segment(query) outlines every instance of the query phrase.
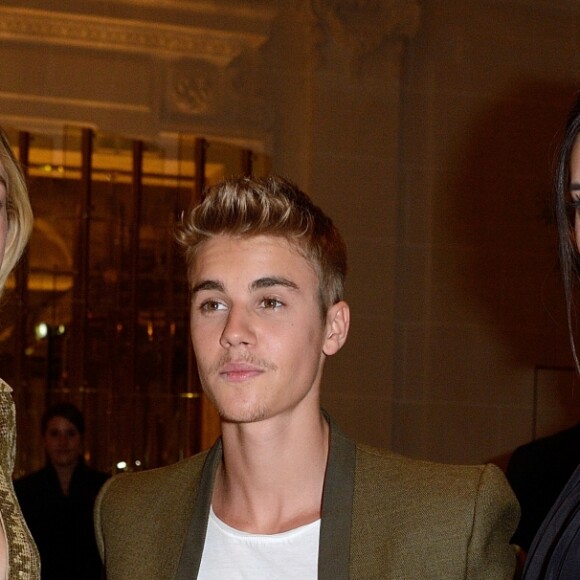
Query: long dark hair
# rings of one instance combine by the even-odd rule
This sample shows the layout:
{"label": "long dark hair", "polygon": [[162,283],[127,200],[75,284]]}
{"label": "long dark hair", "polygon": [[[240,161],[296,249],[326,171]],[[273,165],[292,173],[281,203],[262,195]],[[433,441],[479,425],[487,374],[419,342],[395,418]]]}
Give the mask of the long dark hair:
{"label": "long dark hair", "polygon": [[573,323],[573,287],[580,273],[580,261],[574,233],[574,222],[576,218],[576,211],[571,210],[569,190],[570,186],[570,163],[571,153],[580,132],[580,95],[569,114],[558,156],[554,182],[555,206],[555,212],[559,235],[559,248],[561,269],[564,287],[569,334],[572,351],[577,368],[580,373],[580,365],[574,340]]}

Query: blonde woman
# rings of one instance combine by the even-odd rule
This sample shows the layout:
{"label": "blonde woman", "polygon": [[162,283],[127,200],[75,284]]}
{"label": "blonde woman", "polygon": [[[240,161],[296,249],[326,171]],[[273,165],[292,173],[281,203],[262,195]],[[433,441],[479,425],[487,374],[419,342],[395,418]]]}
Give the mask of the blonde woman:
{"label": "blonde woman", "polygon": [[[15,454],[15,439],[16,431],[14,406],[10,387],[0,378],[0,580],[32,580],[40,577],[38,552],[23,518],[14,493],[12,478]],[[32,214],[24,177],[14,156],[5,133],[0,128],[0,294],[3,289],[7,278],[19,259],[27,243],[32,227]]]}

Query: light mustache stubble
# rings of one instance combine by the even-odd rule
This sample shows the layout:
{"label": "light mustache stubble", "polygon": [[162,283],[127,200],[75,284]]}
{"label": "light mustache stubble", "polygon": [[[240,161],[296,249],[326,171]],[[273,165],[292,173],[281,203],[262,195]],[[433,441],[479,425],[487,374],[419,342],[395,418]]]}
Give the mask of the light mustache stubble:
{"label": "light mustache stubble", "polygon": [[219,373],[220,369],[225,365],[233,362],[238,363],[246,363],[264,370],[276,371],[279,368],[273,362],[259,358],[250,353],[243,353],[234,357],[231,353],[227,353],[220,357],[217,363],[210,368],[210,374]]}

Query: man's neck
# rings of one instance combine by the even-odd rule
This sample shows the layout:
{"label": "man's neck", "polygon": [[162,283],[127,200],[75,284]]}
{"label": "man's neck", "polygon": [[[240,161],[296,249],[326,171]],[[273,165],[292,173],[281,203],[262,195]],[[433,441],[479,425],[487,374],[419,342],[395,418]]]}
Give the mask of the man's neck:
{"label": "man's neck", "polygon": [[298,416],[292,414],[248,425],[224,424],[222,430],[224,457],[217,474],[212,503],[216,515],[230,526],[247,532],[267,534],[283,532],[314,521],[320,517],[323,487],[329,446],[329,426],[318,409],[314,413]]}

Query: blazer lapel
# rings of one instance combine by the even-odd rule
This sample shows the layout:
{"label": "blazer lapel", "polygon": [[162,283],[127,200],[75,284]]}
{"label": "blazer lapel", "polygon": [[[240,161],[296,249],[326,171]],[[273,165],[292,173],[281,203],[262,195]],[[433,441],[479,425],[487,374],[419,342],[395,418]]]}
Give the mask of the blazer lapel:
{"label": "blazer lapel", "polygon": [[201,561],[210,509],[215,475],[222,456],[222,446],[220,438],[210,451],[204,464],[195,505],[183,547],[176,575],[174,580],[191,580],[197,577]]}
{"label": "blazer lapel", "polygon": [[[350,543],[356,459],[356,445],[341,432],[328,415],[324,414],[330,425],[330,447],[323,494],[319,552],[318,575],[319,580],[349,580],[350,549]],[[222,457],[221,438],[209,452],[203,468],[198,495],[182,551],[175,580],[190,580],[197,578],[203,551],[216,471]]]}

